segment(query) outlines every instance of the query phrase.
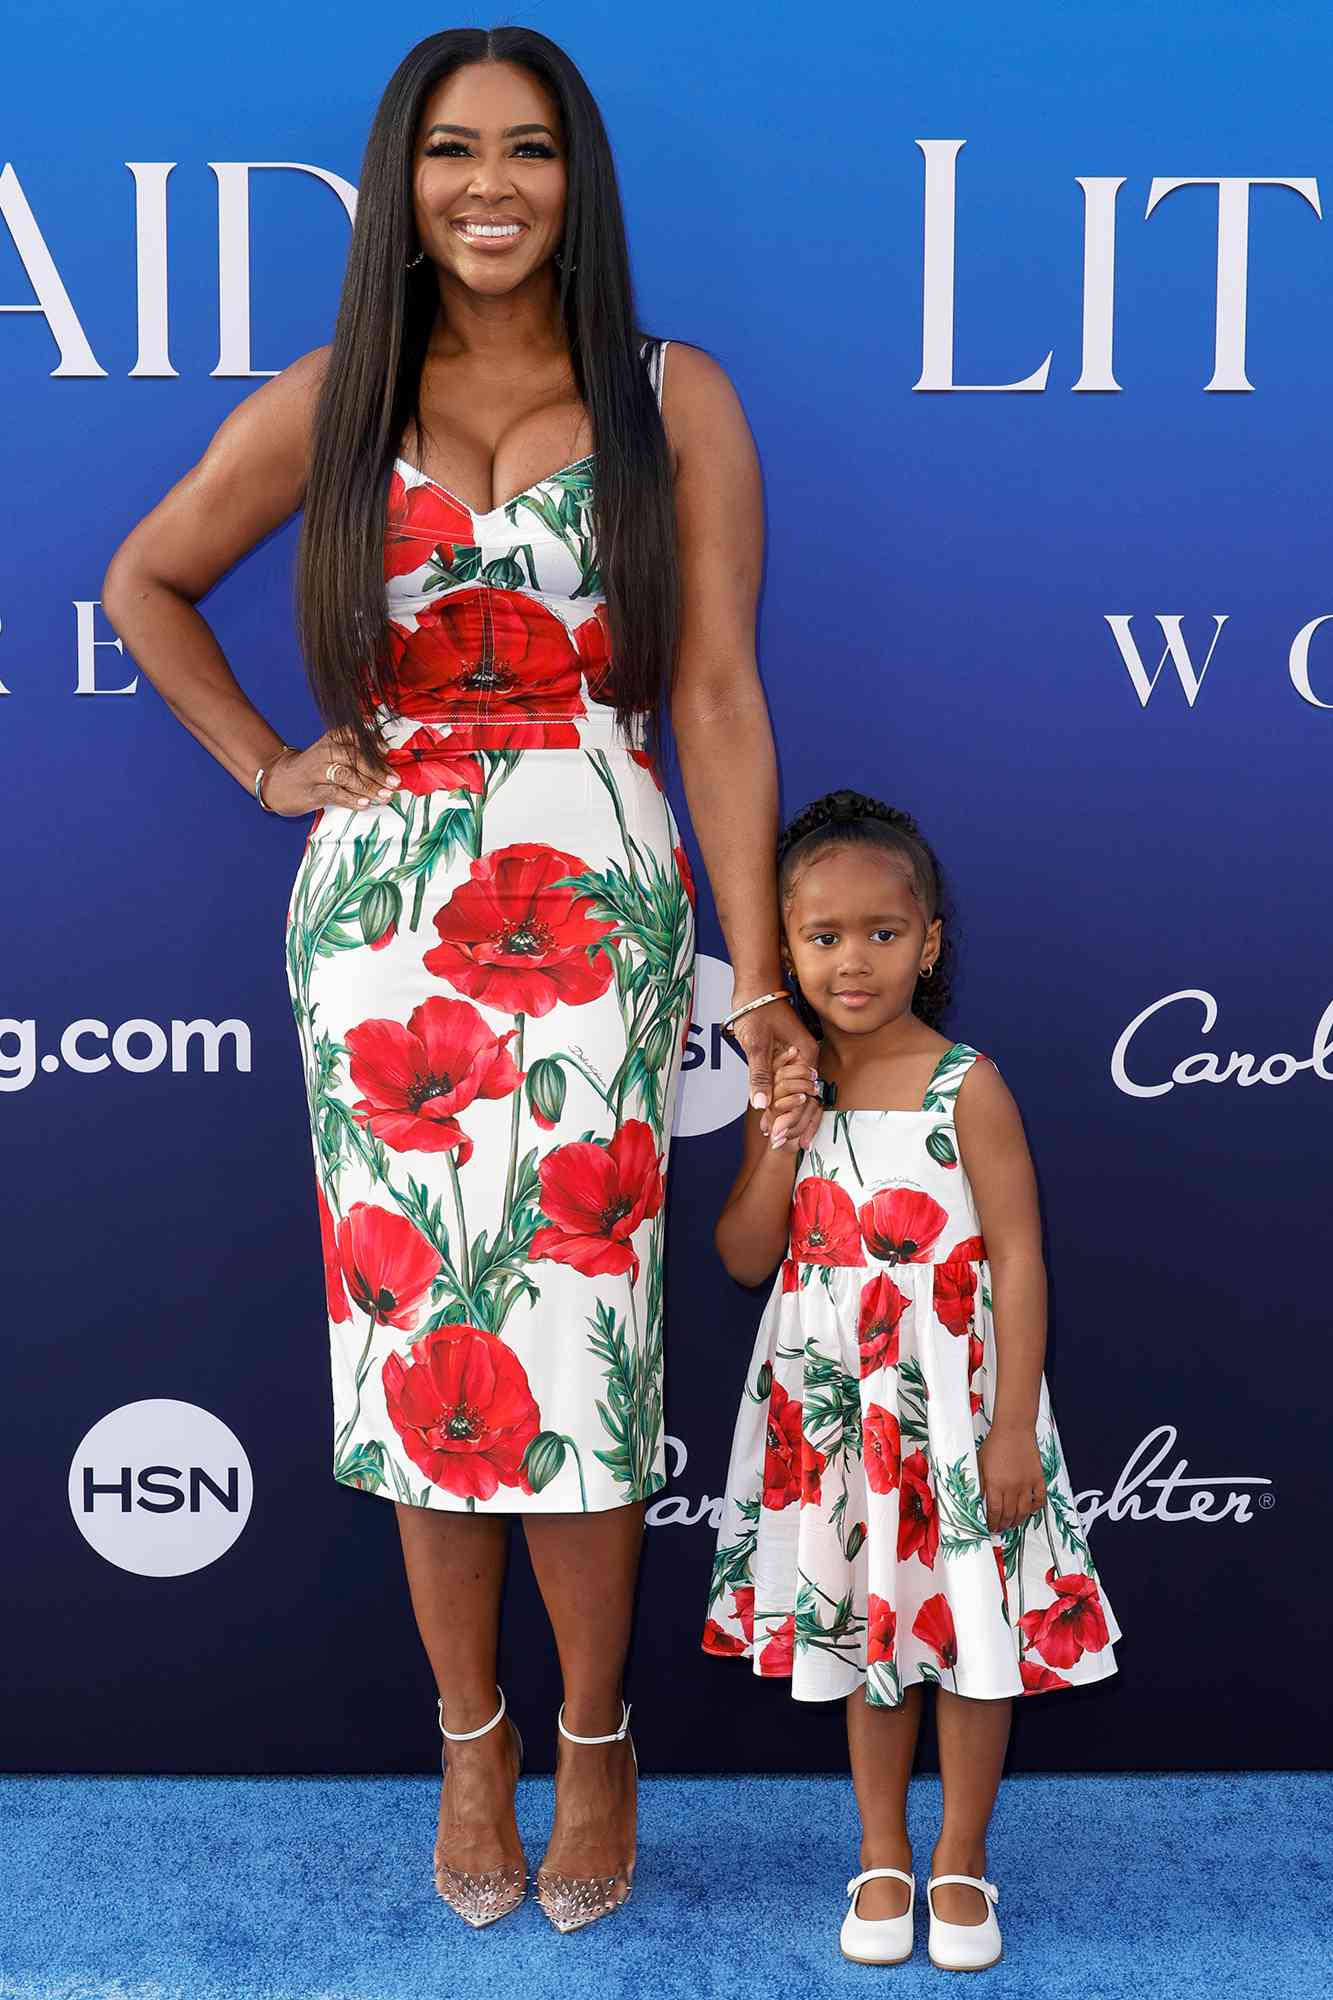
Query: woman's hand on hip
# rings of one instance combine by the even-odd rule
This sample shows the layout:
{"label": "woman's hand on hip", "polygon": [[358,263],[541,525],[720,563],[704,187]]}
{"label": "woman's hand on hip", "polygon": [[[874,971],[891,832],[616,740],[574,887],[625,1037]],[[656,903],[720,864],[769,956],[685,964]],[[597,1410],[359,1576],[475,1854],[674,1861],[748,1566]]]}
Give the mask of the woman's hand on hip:
{"label": "woman's hand on hip", "polygon": [[[744,1051],[749,1069],[749,1101],[761,1114],[761,1128],[766,1136],[773,1136],[775,1079],[779,1068],[793,1061],[807,1066],[813,1078],[817,1073],[818,1043],[801,1022],[793,1007],[786,1001],[774,1001],[742,1018],[731,1032]],[[809,1097],[794,1118],[789,1112],[780,1119],[780,1140],[803,1148],[815,1134],[823,1108],[819,1098]]]}
{"label": "woman's hand on hip", "polygon": [[275,813],[291,817],[329,808],[365,809],[388,800],[401,783],[397,776],[382,765],[374,766],[354,744],[333,732],[328,732],[304,750],[281,753],[267,769],[262,786],[265,804]]}

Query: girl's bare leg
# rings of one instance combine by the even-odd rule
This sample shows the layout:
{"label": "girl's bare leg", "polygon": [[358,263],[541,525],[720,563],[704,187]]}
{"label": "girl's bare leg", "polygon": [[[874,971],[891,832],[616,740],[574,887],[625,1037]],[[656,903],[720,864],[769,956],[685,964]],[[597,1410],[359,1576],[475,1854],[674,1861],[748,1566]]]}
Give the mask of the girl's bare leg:
{"label": "girl's bare leg", "polygon": [[[848,1742],[853,1780],[862,1825],[861,1868],[896,1867],[911,1873],[912,1855],[906,1820],[907,1795],[922,1710],[922,1689],[918,1684],[906,1690],[902,1703],[896,1709],[867,1704],[862,1689],[848,1697],[846,1706]],[[857,1915],[870,1921],[906,1913],[909,1898],[906,1886],[890,1879],[870,1882],[863,1886],[856,1904]]]}
{"label": "girl's bare leg", "polygon": [[[1011,1699],[983,1700],[964,1697],[941,1688],[937,1693],[936,1722],[943,1795],[943,1819],[931,1860],[931,1874],[960,1873],[984,1878],[986,1872],[986,1836],[1002,1775],[1011,1722]],[[988,1905],[980,1891],[959,1885],[946,1885],[937,1891],[934,1899],[937,1916],[948,1922],[971,1925],[983,1922]]]}

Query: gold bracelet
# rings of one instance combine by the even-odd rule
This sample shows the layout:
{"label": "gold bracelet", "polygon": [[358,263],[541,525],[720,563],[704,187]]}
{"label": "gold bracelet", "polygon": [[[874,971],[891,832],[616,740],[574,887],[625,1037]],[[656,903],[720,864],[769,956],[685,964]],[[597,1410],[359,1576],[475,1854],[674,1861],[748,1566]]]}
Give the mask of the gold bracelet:
{"label": "gold bracelet", "polygon": [[756,1009],[776,1001],[789,1001],[790,997],[786,991],[774,991],[754,999],[735,1009],[724,1018],[720,1024],[723,1031],[729,1031],[735,1022]]}

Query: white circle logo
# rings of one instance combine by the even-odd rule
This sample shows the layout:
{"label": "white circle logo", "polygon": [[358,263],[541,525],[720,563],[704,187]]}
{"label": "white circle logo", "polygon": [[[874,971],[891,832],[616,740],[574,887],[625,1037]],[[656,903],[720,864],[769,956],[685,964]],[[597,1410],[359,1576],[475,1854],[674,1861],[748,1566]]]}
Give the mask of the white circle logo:
{"label": "white circle logo", "polygon": [[744,1112],[748,1098],[748,1068],[721,1032],[720,1022],[731,1007],[733,976],[729,962],[701,953],[696,958],[694,999],[689,1033],[682,1064],[673,1133],[676,1137],[698,1136],[729,1124]]}
{"label": "white circle logo", "polygon": [[148,1399],[117,1408],[94,1424],[76,1450],[69,1470],[69,1505],[81,1535],[98,1554],[119,1568],[143,1576],[166,1577],[187,1574],[212,1564],[232,1546],[246,1525],[254,1495],[251,1469],[244,1449],[225,1423],[199,1406],[170,1399]]}

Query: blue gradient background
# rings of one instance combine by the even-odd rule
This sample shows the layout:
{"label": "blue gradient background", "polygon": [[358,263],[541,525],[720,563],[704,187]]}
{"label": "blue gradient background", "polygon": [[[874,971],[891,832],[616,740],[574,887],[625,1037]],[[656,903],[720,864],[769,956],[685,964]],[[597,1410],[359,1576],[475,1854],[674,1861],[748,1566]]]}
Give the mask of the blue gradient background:
{"label": "blue gradient background", "polygon": [[[1306,1072],[1282,1088],[1193,1088],[1138,1102],[1113,1087],[1110,1048],[1142,1007],[1186,986],[1214,993],[1221,1019],[1206,1045],[1193,1007],[1160,1018],[1135,1046],[1145,1076],[1204,1046],[1305,1055],[1332,990],[1326,776],[1332,716],[1297,697],[1286,667],[1295,632],[1333,603],[1327,584],[1331,234],[1296,193],[1252,193],[1247,395],[1203,393],[1213,369],[1216,191],[1183,189],[1142,219],[1153,175],[1309,175],[1333,189],[1327,98],[1333,26],[1313,7],[966,5],[915,19],[856,0],[820,29],[798,5],[625,7],[566,0],[510,13],[566,45],[601,102],[619,163],[645,326],[712,351],[742,396],[764,461],[770,534],[759,640],[789,811],[835,783],[884,795],[918,813],[952,873],[963,943],[955,1032],[994,1053],[1023,1106],[1043,1185],[1055,1311],[1049,1373],[1076,1489],[1107,1487],[1148,1431],[1172,1423],[1191,1474],[1269,1478],[1274,1504],[1245,1523],[1098,1522],[1093,1548],[1126,1634],[1115,1682],[1021,1712],[1014,1761],[1031,1768],[1303,1765],[1325,1763],[1328,1259],[1326,1087]],[[112,17],[58,0],[18,3],[6,27],[2,138],[107,379],[51,381],[56,349],[40,316],[0,314],[6,435],[0,653],[8,729],[3,1010],[54,1037],[71,1018],[245,1018],[254,1036],[251,1074],[42,1075],[0,1099],[10,1256],[3,1550],[12,1626],[0,1758],[8,1769],[412,1770],[432,1762],[433,1706],[405,1601],[392,1514],[328,1479],[327,1353],[304,1104],[281,962],[281,923],[305,828],[264,818],[178,727],[145,681],[134,698],[76,698],[74,598],[94,599],[110,552],[255,383],[217,379],[216,159],[306,160],[354,179],[378,90],[415,38],[482,14],[301,4],[215,5],[205,20],[136,0]],[[167,1583],[118,1572],[80,1541],[64,1496],[71,1452],[103,1412],[151,1395],[198,1401],[238,1432],[256,1474],[251,1525],[218,1565]],[[712,1533],[700,1526],[650,1534],[632,1672],[641,1755],[649,1768],[820,1768],[840,1761],[840,1722],[697,1652]],[[686,1495],[716,1494],[760,1298],[726,1280],[708,1239],[737,1154],[735,1129],[679,1142],[673,1160],[668,1427],[689,1443]],[[274,368],[329,337],[348,233],[337,197],[305,174],[252,176],[253,361]],[[317,733],[290,625],[291,527],[243,562],[204,606],[243,683],[289,741]],[[956,379],[1019,380],[1055,350],[1045,394],[912,394],[921,357],[922,138],[958,138]],[[136,381],[133,158],[179,161],[169,184],[172,381]],[[1071,394],[1080,369],[1083,175],[1119,174],[1115,395]],[[514,1563],[503,1673],[540,1760],[558,1693],[550,1644],[523,1560]],[[1129,611],[1150,672],[1161,650],[1154,613],[1181,613],[1196,661],[1230,614],[1192,711],[1169,667],[1143,710],[1104,620]],[[0,303],[32,297],[14,246],[0,228]],[[1311,649],[1314,690],[1333,702],[1333,627]],[[132,669],[99,651],[104,685]],[[700,943],[723,950],[707,907]]]}

